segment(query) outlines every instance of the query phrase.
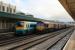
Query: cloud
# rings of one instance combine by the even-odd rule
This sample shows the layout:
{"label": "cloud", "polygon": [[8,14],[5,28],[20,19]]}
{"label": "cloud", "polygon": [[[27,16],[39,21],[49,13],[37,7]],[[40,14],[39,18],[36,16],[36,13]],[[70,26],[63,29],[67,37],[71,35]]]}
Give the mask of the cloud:
{"label": "cloud", "polygon": [[[4,2],[15,4],[17,7],[18,12],[19,10],[26,13],[31,14],[33,14],[35,17],[40,18],[41,18],[49,20],[55,20],[68,21],[73,21],[73,20],[70,15],[69,15],[58,1],[59,0],[11,0],[7,1],[9,0],[4,0]],[[12,1],[13,1],[13,2],[12,3]]]}
{"label": "cloud", "polygon": [[[51,19],[55,20],[55,19],[59,20],[62,19],[62,21],[64,17],[65,21],[66,19],[67,21],[72,20],[73,21],[71,17],[65,10],[60,3],[56,0],[43,0],[45,1],[41,0],[28,0],[28,1],[25,6],[25,8],[23,4],[24,9],[20,10],[24,12],[33,14],[37,17],[46,19],[51,20]],[[23,2],[22,1],[22,3],[23,3]],[[27,5],[27,6],[26,7],[26,5]],[[62,18],[62,17],[63,17],[63,18]]]}

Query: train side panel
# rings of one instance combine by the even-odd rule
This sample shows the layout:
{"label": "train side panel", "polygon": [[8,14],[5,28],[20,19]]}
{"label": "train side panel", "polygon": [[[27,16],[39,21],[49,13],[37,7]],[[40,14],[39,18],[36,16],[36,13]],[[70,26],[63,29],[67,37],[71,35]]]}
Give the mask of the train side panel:
{"label": "train side panel", "polygon": [[48,27],[49,28],[54,28],[54,24],[50,24],[49,22]]}

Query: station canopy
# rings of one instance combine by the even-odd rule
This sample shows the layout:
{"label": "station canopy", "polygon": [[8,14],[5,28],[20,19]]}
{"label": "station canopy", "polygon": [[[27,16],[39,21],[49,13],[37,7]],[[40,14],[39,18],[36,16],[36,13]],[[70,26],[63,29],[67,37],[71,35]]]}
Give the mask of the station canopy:
{"label": "station canopy", "polygon": [[1,12],[0,10],[0,18],[5,18],[3,19],[7,18],[10,19],[8,18],[12,19],[25,21],[32,21],[37,22],[44,21],[44,19],[42,19],[31,17],[27,15],[26,16],[24,15],[12,14],[13,13]]}
{"label": "station canopy", "polygon": [[75,21],[75,0],[59,0],[59,1],[67,11],[72,17]]}

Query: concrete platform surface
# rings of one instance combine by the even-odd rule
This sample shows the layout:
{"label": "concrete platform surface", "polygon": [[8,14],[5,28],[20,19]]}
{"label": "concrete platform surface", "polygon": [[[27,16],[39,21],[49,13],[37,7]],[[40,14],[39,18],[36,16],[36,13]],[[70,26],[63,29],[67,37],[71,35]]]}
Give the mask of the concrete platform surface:
{"label": "concrete platform surface", "polygon": [[75,50],[75,29],[67,43],[63,49],[64,50]]}

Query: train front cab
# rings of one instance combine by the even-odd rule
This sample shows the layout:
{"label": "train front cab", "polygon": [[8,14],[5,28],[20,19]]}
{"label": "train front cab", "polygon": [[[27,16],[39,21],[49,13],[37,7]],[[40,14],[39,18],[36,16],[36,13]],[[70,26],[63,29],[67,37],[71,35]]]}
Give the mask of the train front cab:
{"label": "train front cab", "polygon": [[[36,25],[36,23],[34,22],[23,21],[19,23],[23,25],[19,26],[16,26],[16,34],[19,35],[26,35],[34,33]],[[18,25],[18,24],[17,23],[17,25]]]}
{"label": "train front cab", "polygon": [[37,22],[36,27],[36,34],[39,33],[37,34],[41,34],[45,33],[45,23],[41,22]]}
{"label": "train front cab", "polygon": [[15,25],[16,30],[16,32],[15,30],[16,35],[25,35],[23,34],[27,33],[27,29],[24,25],[24,22],[16,22],[16,27]]}

